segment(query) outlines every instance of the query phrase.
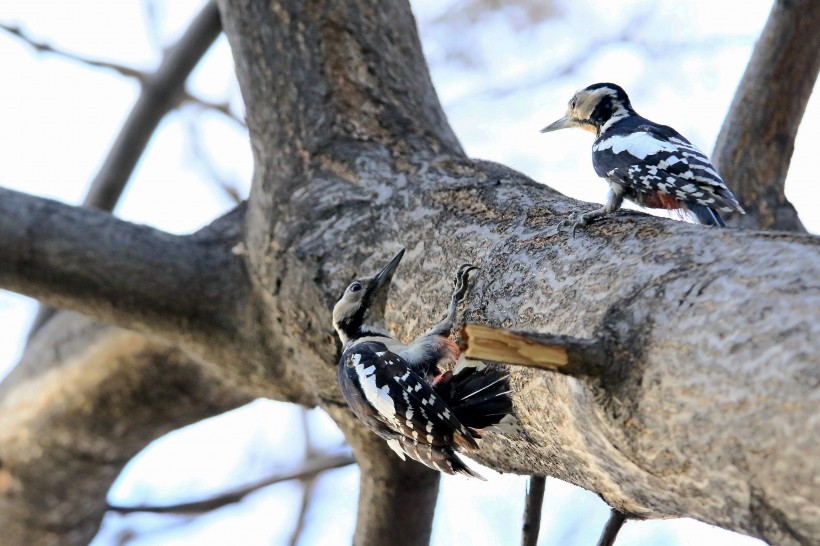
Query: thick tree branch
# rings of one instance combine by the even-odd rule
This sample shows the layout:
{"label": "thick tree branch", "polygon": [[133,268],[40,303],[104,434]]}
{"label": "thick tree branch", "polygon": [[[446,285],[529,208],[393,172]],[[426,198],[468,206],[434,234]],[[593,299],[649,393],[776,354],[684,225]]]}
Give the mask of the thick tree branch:
{"label": "thick tree branch", "polygon": [[277,218],[288,205],[289,197],[303,185],[305,175],[317,167],[341,175],[352,174],[350,165],[339,161],[333,150],[357,142],[377,142],[392,149],[399,166],[406,165],[406,154],[421,150],[431,153],[463,153],[442,111],[427,69],[408,2],[340,2],[329,0],[305,3],[301,0],[277,0],[267,3],[250,0],[220,0],[245,104],[252,142],[266,142],[264,150],[254,146],[255,170],[249,205],[248,237],[251,263],[259,270],[274,263],[268,226],[271,218]]}
{"label": "thick tree branch", "polygon": [[[371,274],[399,246],[407,246],[406,268],[395,277],[390,320],[400,338],[417,335],[437,319],[454,269],[462,262],[476,263],[482,269],[467,312],[468,321],[496,324],[515,330],[558,332],[575,338],[604,340],[611,365],[589,380],[529,370],[512,370],[516,409],[531,441],[503,440],[490,434],[475,458],[501,471],[551,475],[596,491],[622,512],[642,517],[690,516],[781,543],[806,543],[818,522],[798,516],[801,505],[817,503],[816,492],[807,485],[815,471],[818,435],[804,430],[817,409],[816,393],[802,386],[816,368],[820,290],[814,281],[820,262],[817,238],[723,231],[625,213],[570,240],[555,227],[565,214],[586,208],[495,164],[463,161],[426,161],[407,182],[384,165],[390,156],[353,150],[362,168],[355,185],[329,176],[317,177],[292,198],[291,210],[277,224],[277,234],[288,234],[287,225],[301,225],[302,235],[272,240],[282,272],[272,271],[280,282],[273,309],[288,309],[287,329],[301,316],[313,318],[313,303],[303,303],[310,290],[297,278],[322,278],[326,309],[352,276]],[[391,184],[375,210],[365,196]],[[321,359],[334,363],[334,350]],[[751,395],[755,403],[735,405]],[[725,460],[739,461],[727,471]]]}
{"label": "thick tree branch", "polygon": [[[395,150],[394,158],[399,168],[412,169],[407,160],[411,153],[464,153],[446,120],[430,80],[410,8],[406,2],[366,3],[288,0],[268,2],[229,0],[221,2],[224,26],[230,42],[245,103],[255,159],[254,181],[249,199],[248,238],[249,264],[259,294],[274,294],[272,308],[288,304],[296,292],[314,294],[312,301],[327,306],[327,297],[302,280],[316,277],[315,269],[281,253],[282,242],[298,236],[309,226],[278,222],[284,215],[293,219],[292,198],[304,191],[306,179],[313,178],[316,168],[352,180],[359,178],[352,155],[342,159],[334,150],[362,143],[375,143]],[[399,463],[376,439],[368,437],[360,443],[352,441],[362,472],[355,544],[362,546],[381,544],[387,532],[405,545],[429,543],[439,477],[410,463]],[[312,309],[307,313],[270,315],[277,339],[293,339],[290,330],[304,324],[327,324],[327,314]],[[335,362],[335,353],[326,350],[336,342],[318,335],[306,341],[325,362]],[[339,425],[350,428],[351,419],[349,412],[337,413]],[[402,533],[389,532],[401,523]]]}
{"label": "thick tree branch", "polygon": [[319,456],[305,460],[301,467],[292,471],[279,474],[241,488],[204,500],[159,506],[133,506],[109,505],[108,510],[123,513],[146,512],[154,513],[199,514],[240,502],[248,495],[266,487],[286,481],[311,479],[323,472],[355,464],[355,459],[349,454]]}
{"label": "thick tree branch", "polygon": [[214,228],[193,236],[173,236],[149,227],[124,222],[105,212],[73,207],[0,187],[0,286],[38,299],[54,306],[68,308],[144,332],[160,334],[170,339],[216,336],[222,338],[233,334],[235,305],[249,286],[241,257],[231,252],[240,241],[240,225],[243,209],[239,209]]}
{"label": "thick tree branch", "polygon": [[[623,213],[570,241],[556,229],[557,222],[585,207],[498,165],[464,160],[441,115],[418,51],[415,30],[405,3],[383,3],[222,0],[223,20],[233,51],[247,110],[256,166],[248,213],[248,259],[257,293],[270,298],[265,312],[275,339],[315,362],[336,362],[329,327],[314,335],[300,325],[328,324],[327,312],[317,313],[316,302],[328,309],[349,278],[379,269],[381,261],[399,246],[408,248],[406,272],[395,280],[393,326],[402,337],[417,334],[437,318],[436,302],[447,290],[453,267],[465,262],[478,263],[482,270],[466,319],[507,328],[604,340],[615,364],[603,375],[590,381],[530,370],[512,371],[516,408],[531,440],[509,441],[489,434],[476,458],[500,470],[557,477],[596,491],[623,513],[644,517],[690,516],[778,542],[801,543],[820,531],[820,523],[797,514],[819,500],[808,484],[817,470],[805,453],[819,453],[817,434],[807,435],[803,425],[814,415],[816,403],[793,378],[810,374],[815,365],[820,290],[809,280],[820,265],[816,239],[711,230]],[[360,500],[359,537],[371,526],[363,520],[374,511],[366,482]],[[726,403],[763,387],[763,400],[728,411]],[[751,380],[772,368],[782,373],[761,386]],[[356,451],[365,477],[367,460],[375,459],[372,451]],[[732,472],[725,469],[726,460],[738,461]],[[335,415],[348,434],[351,426]]]}
{"label": "thick tree branch", "polygon": [[716,165],[745,208],[747,215],[734,217],[731,223],[746,227],[806,232],[794,208],[785,197],[784,186],[794,148],[794,143],[804,112],[820,70],[820,3],[815,0],[776,0],[762,34],[759,38],[717,140],[713,156]]}

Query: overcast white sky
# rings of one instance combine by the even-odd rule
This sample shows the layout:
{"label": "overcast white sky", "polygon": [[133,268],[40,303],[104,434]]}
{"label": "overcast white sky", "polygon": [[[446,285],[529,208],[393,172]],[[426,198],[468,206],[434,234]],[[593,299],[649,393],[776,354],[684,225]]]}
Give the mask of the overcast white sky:
{"label": "overcast white sky", "polygon": [[[465,21],[453,0],[418,0],[413,2],[435,83],[453,127],[470,155],[504,163],[573,197],[601,203],[607,187],[592,171],[590,156],[591,136],[581,130],[539,135],[539,129],[562,115],[567,100],[575,90],[597,81],[612,81],[624,86],[641,115],[676,128],[708,153],[711,149],[753,45],[771,6],[770,0],[652,2],[636,0],[615,3],[601,0],[557,0],[558,17],[532,22],[521,9],[505,9]],[[5,77],[0,89],[0,182],[1,186],[78,204],[139,91],[136,82],[48,55],[39,55],[10,36],[0,33],[0,61]],[[113,500],[124,503],[163,503],[196,499],[297,464],[302,454],[299,409],[285,404],[263,401],[169,436],[132,463],[114,489]],[[245,195],[253,169],[246,134],[225,117],[187,107],[166,118],[141,161],[116,215],[178,234],[195,230],[233,206],[217,188],[187,143],[196,133],[221,177],[234,181]],[[177,0],[173,2],[8,0],[0,4],[0,22],[22,25],[32,35],[68,51],[149,70],[158,63],[160,47],[170,45],[202,2],[198,0]],[[300,500],[299,484],[287,483],[258,492],[240,504],[194,520],[154,516],[111,516],[95,544],[112,544],[123,529],[139,530],[134,544],[287,544]],[[490,482],[444,477],[434,533],[434,544],[517,544],[525,479],[484,471]],[[595,495],[551,479],[547,488],[541,545],[587,545],[595,542],[609,511]],[[347,544],[353,530],[358,469],[346,467],[321,477],[302,544]],[[786,190],[809,231],[820,232],[820,194],[812,156],[820,144],[820,99],[813,97],[799,135]],[[692,521],[628,523],[617,544],[713,544],[749,546],[762,543]],[[237,113],[243,115],[226,40],[222,37],[192,77],[188,87],[197,95],[216,100],[230,99]],[[31,300],[0,290],[0,378],[16,361],[35,308]],[[311,411],[312,430],[321,448],[336,449],[344,440],[326,416]],[[146,5],[153,5],[157,24],[152,26]]]}

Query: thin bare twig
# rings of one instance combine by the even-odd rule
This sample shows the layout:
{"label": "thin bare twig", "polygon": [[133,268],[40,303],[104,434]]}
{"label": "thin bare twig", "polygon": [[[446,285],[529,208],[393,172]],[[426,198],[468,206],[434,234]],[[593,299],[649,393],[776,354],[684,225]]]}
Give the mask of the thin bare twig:
{"label": "thin bare twig", "polygon": [[229,101],[220,101],[222,102],[211,101],[193,95],[185,91],[182,102],[204,110],[217,112],[228,118],[235,123],[245,129],[247,129],[247,125],[244,119],[235,114],[231,109]]}
{"label": "thin bare twig", "polygon": [[[302,480],[303,484],[303,488],[300,512],[289,542],[290,546],[296,546],[304,531],[307,518],[307,514],[313,499],[313,495],[316,481],[314,476],[310,476]],[[310,460],[316,456],[307,409],[301,408],[301,419],[305,442],[305,460]]]}
{"label": "thin bare twig", "polygon": [[613,546],[619,532],[627,519],[623,513],[613,508],[600,538],[596,546]]}
{"label": "thin bare twig", "polygon": [[161,37],[159,20],[156,3],[152,0],[142,0],[141,3],[144,13],[146,33],[153,47],[158,50],[162,49]]}
{"label": "thin bare twig", "polygon": [[16,37],[21,41],[30,46],[39,53],[47,53],[88,66],[95,68],[101,68],[113,71],[120,75],[127,77],[136,79],[141,82],[148,76],[145,72],[117,63],[93,59],[57,48],[47,43],[34,38],[21,28],[17,26],[0,23],[0,29]]}
{"label": "thin bare twig", "polygon": [[[47,53],[92,68],[100,68],[112,71],[118,75],[134,79],[143,84],[151,79],[151,73],[118,63],[99,60],[63,50],[34,38],[20,27],[0,23],[0,29],[16,37],[39,53]],[[231,110],[230,105],[227,101],[219,102],[211,101],[198,97],[183,89],[179,102],[193,105],[205,110],[214,111],[223,115],[241,126],[246,127],[245,121],[238,116]]]}
{"label": "thin bare twig", "polygon": [[153,513],[196,514],[212,511],[227,505],[239,502],[248,495],[265,487],[286,481],[312,478],[323,472],[334,469],[355,464],[355,459],[350,453],[317,457],[306,461],[302,467],[293,471],[273,476],[234,491],[228,492],[209,499],[162,506],[133,506],[109,505],[108,510],[120,513],[147,512]]}
{"label": "thin bare twig", "polygon": [[531,476],[529,482],[527,491],[523,525],[522,530],[522,546],[536,546],[540,530],[541,514],[545,490],[546,476]]}
{"label": "thin bare twig", "polygon": [[192,160],[191,164],[200,171],[203,181],[210,181],[236,205],[242,202],[243,196],[238,183],[223,175],[211,156],[205,149],[201,138],[201,134],[196,125],[196,120],[190,119],[186,125],[187,137],[186,142]]}

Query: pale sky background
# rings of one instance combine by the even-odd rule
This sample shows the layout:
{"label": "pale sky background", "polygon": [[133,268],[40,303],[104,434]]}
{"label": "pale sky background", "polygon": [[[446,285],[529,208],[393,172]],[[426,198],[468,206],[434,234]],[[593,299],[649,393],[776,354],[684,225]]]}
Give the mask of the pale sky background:
{"label": "pale sky background", "polygon": [[[449,120],[470,155],[504,163],[573,197],[601,203],[607,187],[593,172],[590,158],[591,135],[579,130],[540,135],[537,130],[564,114],[565,103],[576,89],[601,81],[612,81],[626,88],[638,113],[676,128],[705,151],[710,152],[754,42],[770,10],[771,0],[684,0],[676,2],[579,0],[529,2],[543,9],[534,13],[516,7],[470,14],[458,0],[419,0],[412,2],[435,83]],[[9,35],[0,32],[0,66],[4,75],[0,92],[0,186],[78,204],[139,92],[138,84],[105,70],[93,69],[46,54],[38,54]],[[112,490],[112,502],[158,504],[197,500],[299,465],[303,450],[301,409],[287,404],[259,400],[250,406],[168,435],[131,462]],[[187,106],[167,117],[149,145],[115,214],[122,218],[175,233],[190,233],[233,207],[214,181],[212,170],[246,194],[253,169],[246,133],[222,115]],[[81,0],[7,0],[0,5],[0,22],[21,25],[34,37],[71,52],[149,70],[159,62],[161,47],[171,45],[201,4],[200,0],[176,0],[172,2]],[[199,518],[148,515],[108,516],[95,546],[112,544],[133,532],[129,545],[287,544],[301,503],[301,485],[291,481],[261,490],[240,503]],[[526,479],[481,469],[489,482],[444,476],[432,543],[453,545],[518,544]],[[594,545],[607,517],[609,508],[595,495],[550,478],[547,486],[540,545]],[[319,480],[300,545],[349,544],[355,521],[358,469],[350,467],[326,473]],[[809,231],[820,232],[820,192],[812,155],[820,146],[820,100],[813,96],[801,128],[786,190]],[[753,546],[762,542],[689,520],[628,522],[616,545],[656,544]],[[230,100],[236,114],[243,113],[227,41],[222,37],[188,81],[193,94],[214,100]],[[29,299],[0,290],[0,378],[17,361],[36,306]],[[343,449],[343,437],[322,411],[309,411],[312,436],[318,449]],[[204,151],[211,165],[205,166],[195,147]],[[198,135],[198,146],[190,145],[190,135]]]}

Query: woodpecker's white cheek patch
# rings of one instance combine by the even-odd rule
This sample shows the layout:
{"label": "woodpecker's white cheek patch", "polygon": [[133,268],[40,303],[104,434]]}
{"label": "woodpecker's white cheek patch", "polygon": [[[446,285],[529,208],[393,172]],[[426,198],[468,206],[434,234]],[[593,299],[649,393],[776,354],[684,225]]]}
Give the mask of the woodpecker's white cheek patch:
{"label": "woodpecker's white cheek patch", "polygon": [[638,159],[643,160],[648,156],[656,154],[663,151],[668,152],[675,152],[679,148],[672,143],[659,140],[652,136],[646,132],[636,132],[625,135],[616,135],[608,138],[593,146],[593,152],[611,149],[614,154],[618,154],[625,151]]}

